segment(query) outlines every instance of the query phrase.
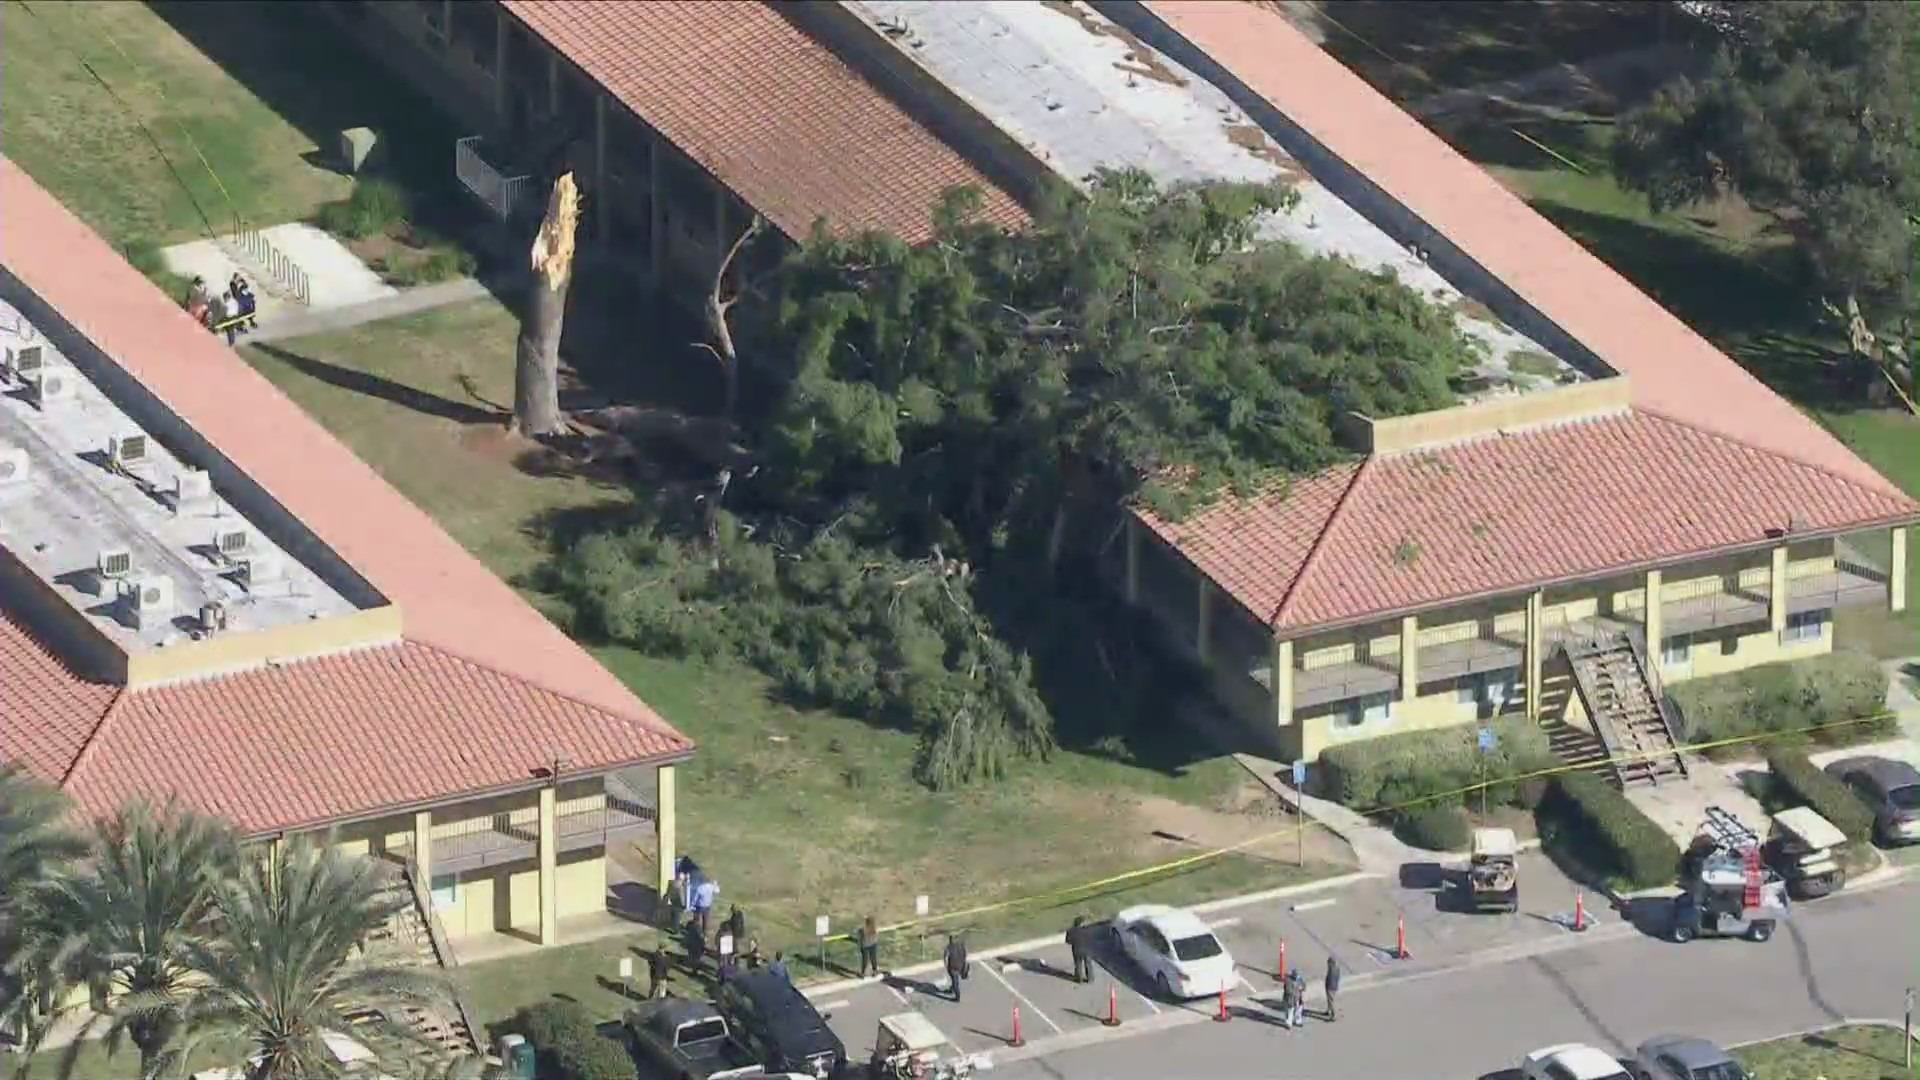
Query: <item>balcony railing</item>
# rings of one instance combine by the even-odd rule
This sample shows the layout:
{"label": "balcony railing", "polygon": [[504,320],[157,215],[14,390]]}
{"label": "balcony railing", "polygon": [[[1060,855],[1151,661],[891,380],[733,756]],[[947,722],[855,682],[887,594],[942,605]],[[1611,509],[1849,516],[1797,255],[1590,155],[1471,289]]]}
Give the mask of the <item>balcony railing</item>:
{"label": "balcony railing", "polygon": [[455,155],[456,176],[459,182],[487,207],[499,221],[507,221],[521,214],[535,211],[540,194],[532,190],[532,178],[526,174],[514,175],[489,162],[483,151],[482,138],[476,135],[456,140]]}
{"label": "balcony railing", "polygon": [[[459,822],[444,833],[437,830],[432,842],[432,864],[435,874],[461,872],[538,858],[538,821],[524,812],[495,814],[481,823]],[[563,853],[620,843],[651,831],[655,817],[654,810],[628,795],[610,791],[590,807],[559,813],[555,816],[556,851]]]}

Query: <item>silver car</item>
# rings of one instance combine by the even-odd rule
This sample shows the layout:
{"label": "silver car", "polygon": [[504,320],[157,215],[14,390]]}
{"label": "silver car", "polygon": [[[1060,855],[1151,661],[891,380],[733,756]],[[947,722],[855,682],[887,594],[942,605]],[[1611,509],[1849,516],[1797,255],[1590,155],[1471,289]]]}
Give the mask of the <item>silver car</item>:
{"label": "silver car", "polygon": [[1634,1071],[1639,1080],[1750,1080],[1749,1074],[1727,1051],[1703,1039],[1681,1036],[1663,1036],[1646,1041],[1637,1049],[1634,1060]]}

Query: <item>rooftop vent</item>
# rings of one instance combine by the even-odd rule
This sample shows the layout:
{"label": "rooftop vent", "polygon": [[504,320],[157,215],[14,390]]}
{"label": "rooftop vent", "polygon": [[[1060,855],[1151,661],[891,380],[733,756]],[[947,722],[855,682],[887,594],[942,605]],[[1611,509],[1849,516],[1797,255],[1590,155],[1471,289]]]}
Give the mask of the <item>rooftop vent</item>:
{"label": "rooftop vent", "polygon": [[210,635],[224,631],[228,625],[228,610],[225,604],[217,600],[212,600],[202,605],[199,612],[199,626],[202,633]]}
{"label": "rooftop vent", "polygon": [[100,576],[107,579],[120,579],[130,574],[132,570],[132,555],[129,550],[122,548],[102,549],[97,555],[96,569]]}
{"label": "rooftop vent", "polygon": [[212,498],[213,488],[210,475],[204,470],[187,468],[174,477],[173,503],[176,514],[188,508],[206,503]]}
{"label": "rooftop vent", "polygon": [[29,400],[44,411],[51,403],[71,399],[76,393],[75,374],[60,367],[46,366],[24,376]]}
{"label": "rooftop vent", "polygon": [[235,528],[217,530],[213,540],[213,546],[222,559],[231,560],[246,553],[251,546],[251,534],[247,529]]}
{"label": "rooftop vent", "polygon": [[108,456],[113,465],[122,469],[141,464],[148,460],[150,448],[149,438],[144,433],[110,438],[108,444]]}
{"label": "rooftop vent", "polygon": [[28,479],[30,461],[27,451],[22,448],[0,444],[0,487],[24,483]]}
{"label": "rooftop vent", "polygon": [[284,575],[284,568],[278,559],[268,554],[250,554],[233,560],[238,581],[251,592],[264,583],[279,579]]}
{"label": "rooftop vent", "polygon": [[166,576],[149,576],[130,583],[123,593],[128,599],[138,627],[144,629],[169,619],[173,613],[175,600],[174,581]]}
{"label": "rooftop vent", "polygon": [[18,349],[10,348],[6,349],[6,369],[14,378],[25,381],[29,375],[39,372],[45,365],[42,347],[38,345],[23,346]]}

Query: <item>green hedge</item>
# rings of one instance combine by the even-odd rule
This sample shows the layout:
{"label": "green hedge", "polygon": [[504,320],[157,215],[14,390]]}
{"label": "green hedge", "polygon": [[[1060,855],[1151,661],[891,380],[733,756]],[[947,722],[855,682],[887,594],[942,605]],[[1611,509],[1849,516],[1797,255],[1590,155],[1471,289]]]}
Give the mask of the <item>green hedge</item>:
{"label": "green hedge", "polygon": [[1767,762],[1775,783],[1775,792],[1784,795],[1793,801],[1810,807],[1855,842],[1870,840],[1875,817],[1863,801],[1844,783],[1828,774],[1812,763],[1804,752],[1786,747],[1776,747],[1767,754]]}
{"label": "green hedge", "polygon": [[633,1062],[622,1043],[599,1033],[590,1014],[576,1001],[555,999],[523,1007],[505,1024],[504,1031],[523,1035],[535,1050],[536,1073],[540,1080],[633,1080]]}
{"label": "green hedge", "polygon": [[1672,882],[1677,876],[1681,854],[1677,842],[1622,794],[1595,773],[1576,773],[1558,776],[1541,808],[1543,839],[1549,834],[1578,848],[1575,858],[1589,869],[1618,879],[1630,888],[1647,888]]}
{"label": "green hedge", "polygon": [[[1842,651],[1818,657],[1768,664],[1737,672],[1677,683],[1668,689],[1684,714],[1683,740],[1694,744],[1769,734],[1802,733],[1828,745],[1843,745],[1891,737],[1897,726],[1892,717],[1865,723],[1843,723],[1884,712],[1888,678],[1876,659],[1862,652]],[[1718,758],[1744,753],[1748,747],[1738,744],[1709,753]]]}
{"label": "green hedge", "polygon": [[1407,844],[1424,850],[1436,852],[1459,852],[1467,849],[1471,841],[1472,824],[1465,810],[1458,806],[1440,806],[1430,805],[1417,808],[1399,816],[1396,822],[1396,834]]}
{"label": "green hedge", "polygon": [[[1364,811],[1410,804],[1441,794],[1443,802],[1459,803],[1462,796],[1453,794],[1489,778],[1512,777],[1551,768],[1555,762],[1544,731],[1523,717],[1510,717],[1490,722],[1498,740],[1495,751],[1485,755],[1477,747],[1478,724],[1403,733],[1339,745],[1323,751],[1319,759],[1324,794],[1347,807]],[[1490,789],[1489,802],[1516,803],[1520,793],[1512,782]]]}

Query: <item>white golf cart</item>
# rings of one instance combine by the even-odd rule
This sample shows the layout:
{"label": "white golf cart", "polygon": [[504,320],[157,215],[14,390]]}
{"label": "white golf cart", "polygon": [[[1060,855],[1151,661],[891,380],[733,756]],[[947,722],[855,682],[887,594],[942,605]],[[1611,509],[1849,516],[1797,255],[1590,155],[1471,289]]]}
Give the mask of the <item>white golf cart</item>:
{"label": "white golf cart", "polygon": [[870,1068],[873,1080],[964,1080],[977,1070],[991,1068],[991,1061],[984,1055],[965,1055],[921,1012],[908,1012],[881,1017]]}

